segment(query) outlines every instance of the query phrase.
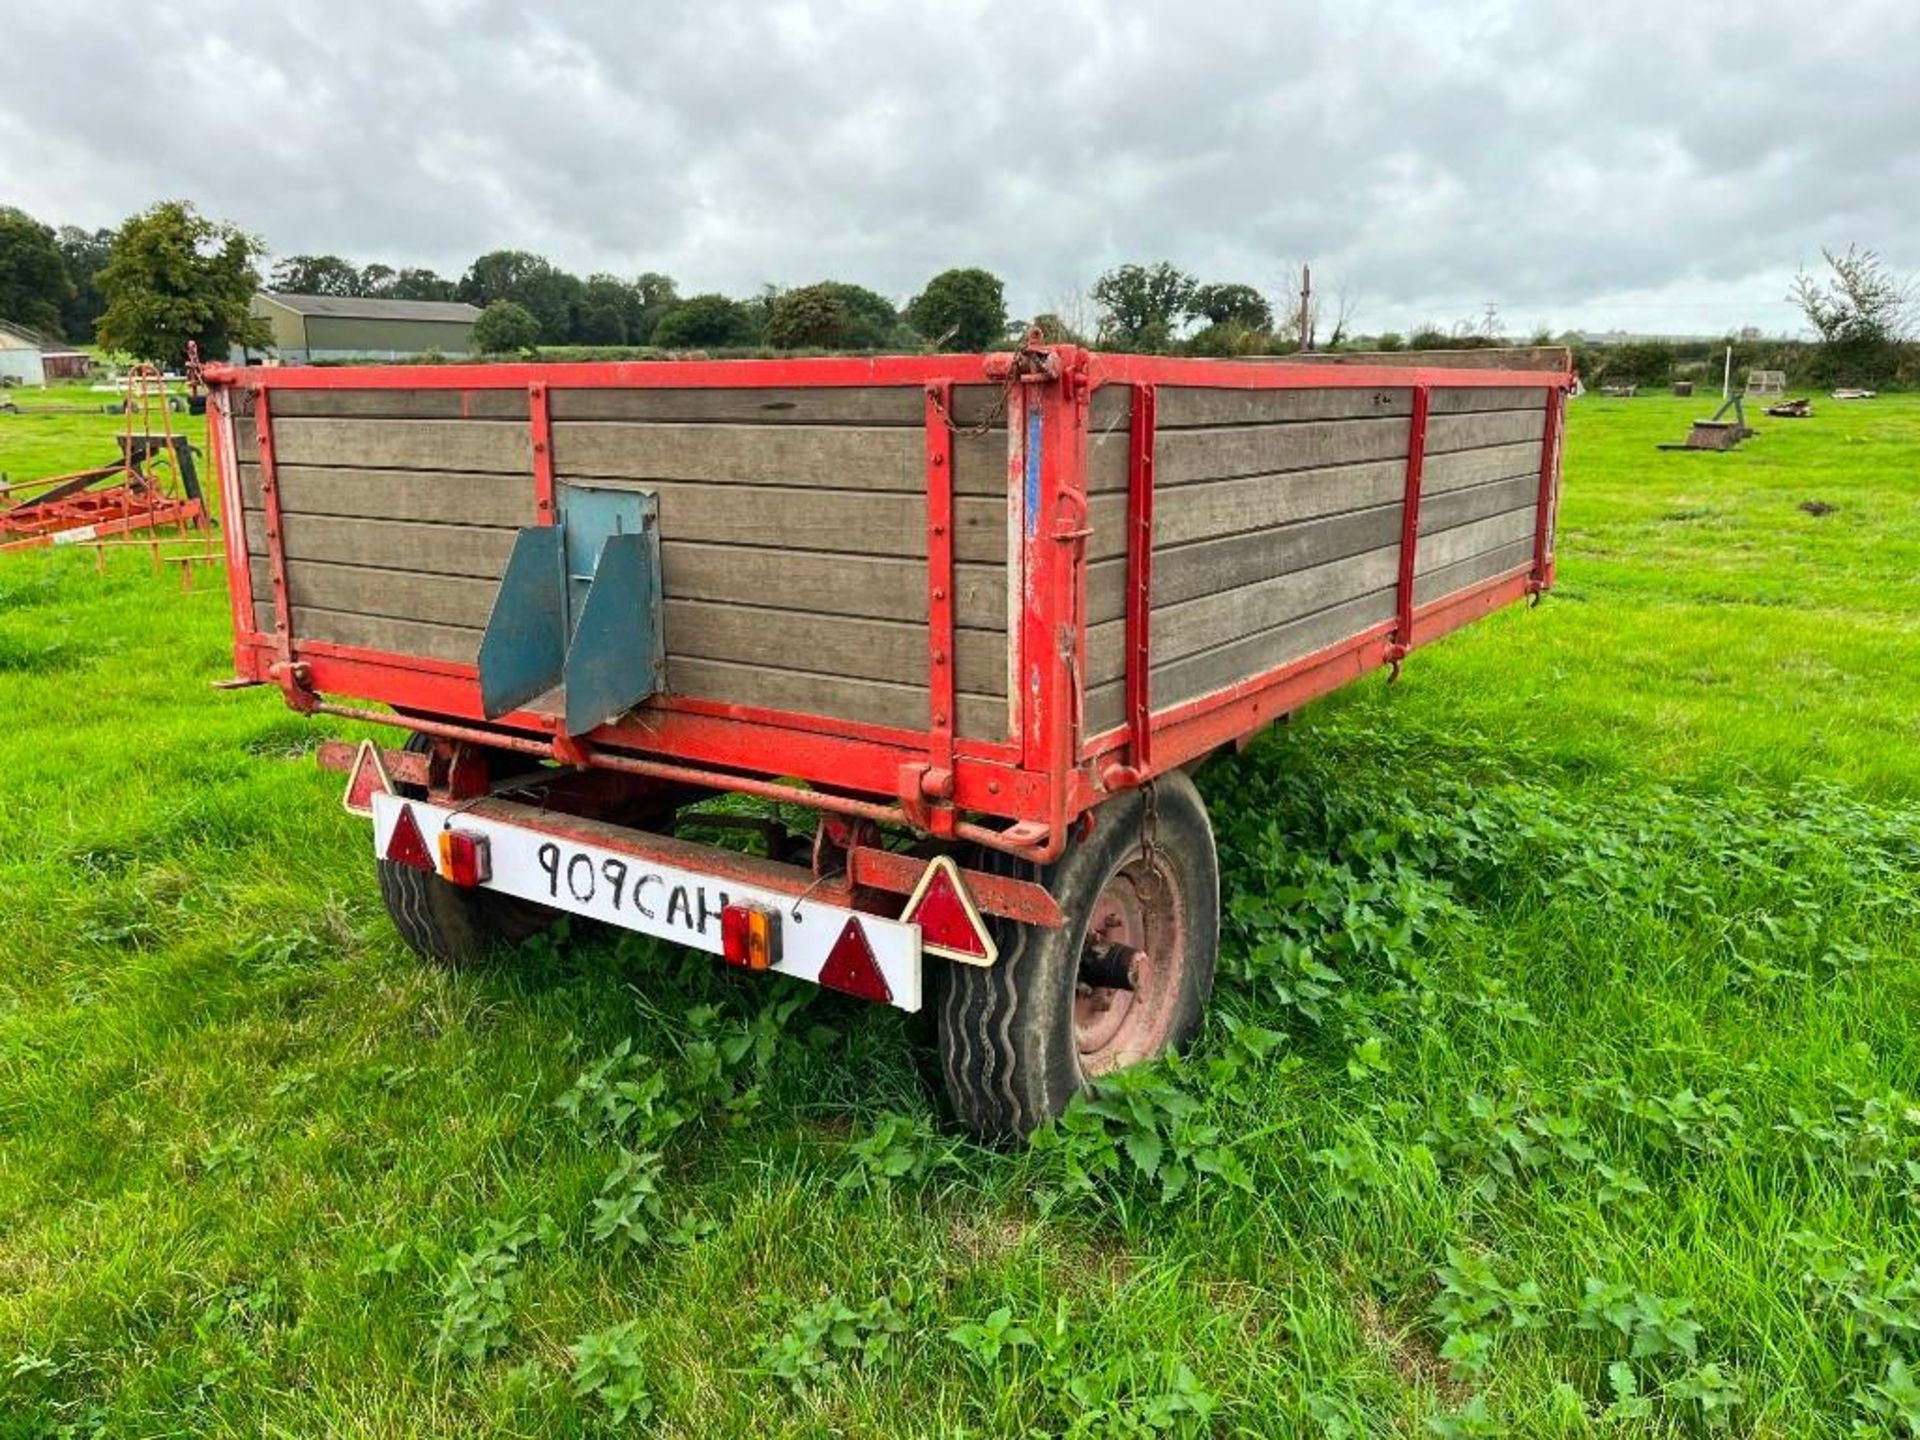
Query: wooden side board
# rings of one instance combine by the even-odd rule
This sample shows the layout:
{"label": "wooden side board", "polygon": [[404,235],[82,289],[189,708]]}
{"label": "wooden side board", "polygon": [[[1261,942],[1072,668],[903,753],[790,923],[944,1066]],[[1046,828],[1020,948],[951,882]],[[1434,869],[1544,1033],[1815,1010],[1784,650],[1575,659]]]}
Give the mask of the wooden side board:
{"label": "wooden side board", "polygon": [[[1394,616],[1412,401],[1412,388],[1253,391],[1163,386],[1157,393],[1150,703],[1157,708],[1178,704],[1306,655]],[[1533,533],[1546,399],[1544,388],[1462,388],[1430,390],[1415,586],[1416,601],[1436,598],[1511,568]],[[1093,725],[1118,721],[1125,661],[1112,644],[1118,624],[1089,627],[1088,714]]]}
{"label": "wooden side board", "polygon": [[[678,693],[748,705],[803,708],[824,715],[921,729],[928,721],[925,395],[918,386],[811,390],[552,390],[550,397],[555,483],[650,490],[659,499],[669,686]],[[472,663],[517,528],[535,522],[531,446],[524,392],[290,391],[274,395],[277,468],[295,635]],[[996,739],[1006,734],[1008,442],[999,390],[974,385],[954,394],[956,686],[961,734]],[[1124,577],[1112,563],[1124,550],[1125,444],[1089,451],[1094,513],[1110,538],[1096,548],[1103,569],[1092,593],[1103,617],[1123,605]],[[255,603],[271,625],[257,444],[238,446]]]}

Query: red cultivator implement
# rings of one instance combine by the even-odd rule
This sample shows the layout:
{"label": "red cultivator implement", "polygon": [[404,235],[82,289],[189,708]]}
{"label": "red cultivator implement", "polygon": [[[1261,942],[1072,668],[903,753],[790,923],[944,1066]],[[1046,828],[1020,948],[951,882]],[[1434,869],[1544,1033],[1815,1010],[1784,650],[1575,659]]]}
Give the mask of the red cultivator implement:
{"label": "red cultivator implement", "polygon": [[0,551],[55,545],[94,543],[108,537],[148,532],[154,540],[162,529],[173,528],[179,535],[211,525],[188,438],[173,434],[163,379],[152,366],[140,366],[130,373],[119,459],[91,469],[0,488]]}

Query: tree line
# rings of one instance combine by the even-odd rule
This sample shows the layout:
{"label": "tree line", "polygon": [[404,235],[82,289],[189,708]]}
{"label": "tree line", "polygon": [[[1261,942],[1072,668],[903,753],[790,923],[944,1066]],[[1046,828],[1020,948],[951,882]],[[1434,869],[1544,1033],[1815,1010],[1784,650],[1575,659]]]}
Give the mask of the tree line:
{"label": "tree line", "polygon": [[[48,225],[14,208],[0,208],[0,315],[66,339],[178,365],[192,340],[209,359],[270,339],[249,305],[258,289],[332,297],[467,302],[483,311],[474,339],[484,353],[516,353],[543,347],[654,347],[666,349],[985,350],[1015,342],[1029,324],[1009,317],[1002,279],[977,266],[944,270],[902,304],[860,284],[834,279],[788,289],[769,285],[744,298],[713,292],[682,295],[674,279],[662,273],[574,275],[542,255],[508,248],[479,255],[457,279],[429,270],[313,253],[285,256],[269,265],[264,242],[230,223],[205,217],[189,202],[168,200],[110,230]],[[1205,283],[1168,263],[1117,265],[1092,286],[1093,319],[1076,325],[1054,312],[1032,319],[1049,341],[1095,343],[1139,351],[1254,352],[1273,342],[1273,309],[1255,286],[1234,282]]]}
{"label": "tree line", "polygon": [[[249,306],[258,289],[336,297],[467,302],[481,310],[474,341],[481,353],[506,354],[561,347],[731,350],[982,351],[1014,343],[1029,325],[1009,317],[1001,278],[975,266],[942,271],[902,305],[860,284],[832,279],[790,289],[768,285],[746,298],[710,292],[682,296],[673,278],[662,273],[574,275],[539,254],[505,248],[478,256],[457,279],[428,270],[312,253],[282,257],[261,273],[267,254],[261,239],[200,214],[190,202],[167,200],[108,230],[44,224],[16,208],[0,207],[0,316],[76,342],[178,366],[193,341],[209,359],[269,343],[268,331]],[[1165,261],[1116,265],[1097,278],[1071,318],[1047,311],[1031,318],[1045,340],[1143,352],[1227,356],[1290,353],[1305,343],[1322,348],[1423,349],[1502,343],[1467,326],[1355,337],[1348,334],[1349,307],[1342,301],[1327,317],[1311,304],[1281,316],[1258,287],[1239,281],[1207,281]],[[1914,290],[1871,251],[1825,252],[1826,271],[1797,277],[1792,293],[1816,334],[1813,373],[1853,383],[1887,383],[1913,372]],[[1678,359],[1650,352],[1615,357],[1619,371],[1656,372]]]}

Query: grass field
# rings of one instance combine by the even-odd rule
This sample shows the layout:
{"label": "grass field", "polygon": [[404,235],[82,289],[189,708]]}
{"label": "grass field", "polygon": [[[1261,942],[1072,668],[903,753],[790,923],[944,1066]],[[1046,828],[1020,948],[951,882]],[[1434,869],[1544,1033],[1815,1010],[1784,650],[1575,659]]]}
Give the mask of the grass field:
{"label": "grass field", "polygon": [[[1189,1063],[1134,1074],[1027,1154],[987,1153],[940,1130],[911,1021],[785,982],[736,981],[701,959],[598,935],[534,943],[482,973],[436,974],[402,952],[376,901],[365,831],[303,755],[327,727],[288,714],[273,691],[213,692],[227,665],[225,597],[121,555],[103,578],[83,554],[0,558],[0,1436],[121,1435],[805,1434],[1920,1435],[1920,428],[1920,398],[1890,398],[1779,423],[1730,456],[1661,454],[1700,403],[1583,399],[1571,407],[1559,592],[1418,654],[1397,686],[1372,677],[1203,776],[1221,840],[1230,922],[1214,1022]],[[100,423],[0,417],[0,470],[87,464]]]}

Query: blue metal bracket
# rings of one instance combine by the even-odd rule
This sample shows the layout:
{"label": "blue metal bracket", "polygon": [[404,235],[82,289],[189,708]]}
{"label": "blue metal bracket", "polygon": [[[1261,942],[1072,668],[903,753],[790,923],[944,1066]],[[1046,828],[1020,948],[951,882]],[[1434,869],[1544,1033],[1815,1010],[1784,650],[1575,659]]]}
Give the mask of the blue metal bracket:
{"label": "blue metal bracket", "polygon": [[488,718],[498,717],[559,685],[563,686],[566,733],[583,734],[615,718],[661,689],[665,676],[657,502],[653,493],[564,483],[558,488],[556,524],[520,530],[481,643],[479,661],[483,708]]}

